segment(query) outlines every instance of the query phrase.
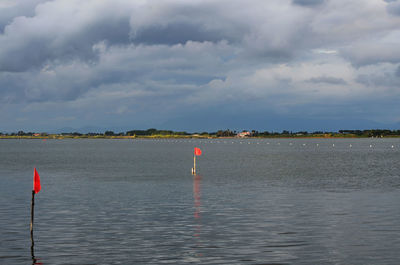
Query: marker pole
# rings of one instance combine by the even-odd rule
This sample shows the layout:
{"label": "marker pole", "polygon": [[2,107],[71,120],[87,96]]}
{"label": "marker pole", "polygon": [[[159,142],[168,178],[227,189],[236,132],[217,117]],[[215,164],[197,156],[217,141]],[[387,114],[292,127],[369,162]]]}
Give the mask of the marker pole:
{"label": "marker pole", "polygon": [[192,170],[192,174],[195,175],[196,173],[196,155],[194,155],[194,166]]}
{"label": "marker pole", "polygon": [[33,232],[34,215],[34,204],[35,192],[36,191],[32,190],[32,194],[31,209],[31,213],[30,228],[31,244],[31,248],[32,250],[34,245]]}

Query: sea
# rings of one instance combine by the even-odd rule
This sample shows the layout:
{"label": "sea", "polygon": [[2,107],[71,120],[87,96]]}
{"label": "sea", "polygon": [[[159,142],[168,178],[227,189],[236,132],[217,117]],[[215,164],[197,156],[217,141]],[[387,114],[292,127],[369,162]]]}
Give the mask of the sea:
{"label": "sea", "polygon": [[[337,139],[250,139],[62,139],[8,139],[0,140],[0,264],[226,264],[400,264],[400,138]],[[40,175],[42,190],[35,196],[33,246],[30,235],[30,225],[33,171],[35,167]],[[202,149],[202,155],[196,158],[196,175],[191,174],[194,146]]]}

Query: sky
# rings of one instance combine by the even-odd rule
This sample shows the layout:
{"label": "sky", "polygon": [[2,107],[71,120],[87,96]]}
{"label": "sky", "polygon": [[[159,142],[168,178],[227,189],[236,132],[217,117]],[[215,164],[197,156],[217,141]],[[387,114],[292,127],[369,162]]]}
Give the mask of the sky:
{"label": "sky", "polygon": [[146,0],[0,0],[0,132],[24,131],[95,130],[108,129],[118,131],[153,128],[179,130],[191,132],[224,129],[241,130],[250,129],[274,131],[288,130],[331,131],[342,129],[400,128],[400,0]]}

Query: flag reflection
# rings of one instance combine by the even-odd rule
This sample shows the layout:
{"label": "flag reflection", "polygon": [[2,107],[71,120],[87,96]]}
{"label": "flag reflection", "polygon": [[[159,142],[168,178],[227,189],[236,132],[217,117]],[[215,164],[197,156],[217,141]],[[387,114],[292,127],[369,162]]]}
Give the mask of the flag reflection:
{"label": "flag reflection", "polygon": [[[202,177],[199,175],[194,175],[193,180],[193,186],[194,206],[195,210],[194,214],[195,226],[194,237],[196,240],[196,244],[199,249],[201,244],[199,240],[200,240],[201,228],[202,227],[201,222],[201,181]],[[196,256],[201,257],[202,255],[201,253],[197,253]]]}
{"label": "flag reflection", "polygon": [[194,201],[195,211],[194,215],[195,219],[199,219],[200,217],[201,198],[201,176],[199,175],[195,175],[194,178],[193,185],[193,189]]}
{"label": "flag reflection", "polygon": [[40,262],[40,259],[36,257],[35,258],[34,249],[34,244],[32,241],[31,247],[31,251],[32,265],[41,265],[44,263]]}

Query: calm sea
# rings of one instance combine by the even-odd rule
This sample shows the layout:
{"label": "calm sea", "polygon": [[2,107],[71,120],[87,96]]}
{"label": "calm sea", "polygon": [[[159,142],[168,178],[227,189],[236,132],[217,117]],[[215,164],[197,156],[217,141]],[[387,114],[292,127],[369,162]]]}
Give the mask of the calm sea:
{"label": "calm sea", "polygon": [[[0,264],[251,264],[400,264],[400,139],[273,139],[163,140],[77,140],[0,140]],[[36,197],[34,234],[35,246],[32,254],[29,228],[32,179],[34,166],[41,176],[42,190]],[[203,155],[197,158],[198,176],[191,176],[194,147],[201,147]]]}

